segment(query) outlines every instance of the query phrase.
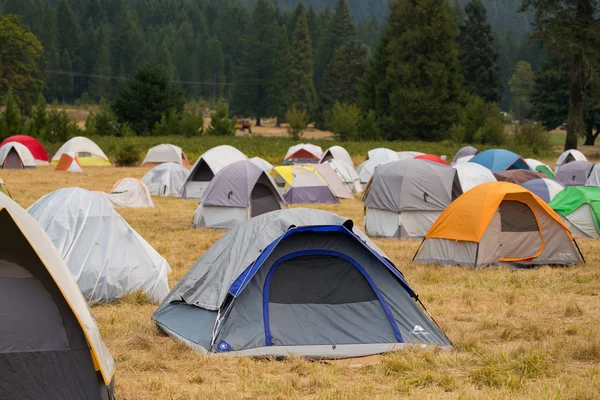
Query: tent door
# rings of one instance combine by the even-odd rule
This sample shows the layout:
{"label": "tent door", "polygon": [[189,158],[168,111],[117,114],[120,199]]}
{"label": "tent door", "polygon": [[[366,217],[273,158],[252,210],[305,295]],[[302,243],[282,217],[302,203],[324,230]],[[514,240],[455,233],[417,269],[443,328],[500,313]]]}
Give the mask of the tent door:
{"label": "tent door", "polygon": [[13,146],[9,151],[5,158],[3,168],[8,169],[22,169],[25,167],[24,166],[20,157],[17,151],[16,151]]}
{"label": "tent door", "polygon": [[299,345],[328,345],[402,342],[402,337],[386,303],[369,276],[356,261],[344,254],[327,250],[304,250],[284,256],[274,263],[266,277],[263,292],[263,311],[266,345],[290,346]]}
{"label": "tent door", "polygon": [[537,219],[532,209],[524,203],[512,200],[504,200],[500,205],[499,209],[500,215],[500,238],[499,255],[500,261],[516,261],[536,258],[543,250],[544,242]]}
{"label": "tent door", "polygon": [[250,217],[254,217],[273,211],[277,210],[281,208],[276,196],[269,187],[262,183],[258,182],[254,187],[251,193],[251,208],[250,206],[251,213]]}

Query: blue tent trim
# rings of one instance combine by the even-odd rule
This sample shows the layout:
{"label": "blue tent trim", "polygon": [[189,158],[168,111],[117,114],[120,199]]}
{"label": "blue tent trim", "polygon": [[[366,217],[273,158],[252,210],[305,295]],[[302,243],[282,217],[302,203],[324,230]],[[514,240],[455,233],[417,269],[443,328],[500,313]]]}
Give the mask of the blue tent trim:
{"label": "blue tent trim", "polygon": [[528,170],[530,169],[526,162],[517,154],[505,149],[490,149],[479,153],[472,158],[469,162],[477,163],[489,169],[494,173],[501,172],[512,169],[524,169]]}
{"label": "blue tent trim", "polygon": [[358,236],[344,226],[334,225],[295,227],[291,228],[265,248],[258,258],[243,271],[230,287],[229,292],[232,296],[237,297],[245,288],[249,282],[278,244],[287,237],[293,234],[305,232],[332,232],[343,233],[354,238],[381,262],[385,265],[388,270],[396,277],[407,291],[411,297],[416,298],[417,296],[398,269],[388,260],[380,255],[370,247]]}
{"label": "blue tent trim", "polygon": [[327,255],[343,259],[353,265],[364,277],[376,295],[382,308],[392,327],[396,339],[399,343],[403,342],[402,336],[395,320],[392,315],[391,311],[382,295],[370,276],[358,262],[352,258],[340,252],[328,250],[303,250],[288,254],[276,260],[270,269],[265,280],[263,291],[263,319],[265,335],[265,342],[267,346],[272,346],[272,340],[270,328],[269,313],[269,296],[271,280],[278,266],[291,259],[302,256],[317,255]]}

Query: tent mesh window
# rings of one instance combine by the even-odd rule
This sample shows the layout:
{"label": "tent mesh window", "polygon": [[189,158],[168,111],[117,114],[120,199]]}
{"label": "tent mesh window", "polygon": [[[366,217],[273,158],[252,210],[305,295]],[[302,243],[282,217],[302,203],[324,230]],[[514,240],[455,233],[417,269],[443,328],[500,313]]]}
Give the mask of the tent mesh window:
{"label": "tent mesh window", "polygon": [[538,224],[535,216],[529,207],[525,204],[518,201],[509,201],[505,200],[500,204],[501,224],[501,228],[502,232],[538,232],[539,230]]}

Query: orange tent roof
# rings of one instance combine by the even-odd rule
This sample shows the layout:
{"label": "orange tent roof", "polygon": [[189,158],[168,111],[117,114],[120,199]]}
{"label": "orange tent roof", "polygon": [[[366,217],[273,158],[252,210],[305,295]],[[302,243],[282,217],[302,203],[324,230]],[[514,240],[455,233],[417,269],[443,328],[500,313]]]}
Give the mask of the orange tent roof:
{"label": "orange tent roof", "polygon": [[74,160],[79,166],[81,166],[78,159],[76,155],[73,157],[65,153],[63,153],[60,158],[58,163],[55,169],[57,171],[67,171],[68,169],[71,165]]}
{"label": "orange tent roof", "polygon": [[424,238],[435,238],[476,242],[480,241],[495,213],[503,200],[516,200],[531,207],[534,205],[542,209],[563,227],[571,237],[569,231],[559,216],[542,200],[528,190],[516,184],[505,182],[491,182],[476,186],[451,203],[442,213],[430,229]]}

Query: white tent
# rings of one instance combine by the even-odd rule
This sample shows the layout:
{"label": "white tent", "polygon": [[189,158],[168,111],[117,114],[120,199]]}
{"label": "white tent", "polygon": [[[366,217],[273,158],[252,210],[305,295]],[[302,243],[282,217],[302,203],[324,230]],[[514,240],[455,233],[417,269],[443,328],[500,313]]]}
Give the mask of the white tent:
{"label": "white tent", "polygon": [[587,186],[600,187],[600,164],[595,164],[592,169],[589,175],[585,184],[585,186]]}
{"label": "white tent", "polygon": [[169,292],[167,275],[171,271],[167,261],[142,238],[113,208],[104,196],[79,188],[65,188],[53,192],[43,197],[31,206],[28,211],[42,226],[66,262],[77,282],[83,294],[90,303],[115,301],[126,294],[140,290],[155,302],[160,302]]}
{"label": "white tent", "polygon": [[270,172],[274,167],[272,164],[262,158],[258,157],[254,157],[249,159],[250,163],[251,162],[266,172]]}
{"label": "white tent", "polygon": [[424,155],[425,153],[414,151],[401,151],[397,153],[399,160],[401,160],[412,159],[420,155]]}
{"label": "white tent", "polygon": [[345,162],[354,168],[354,163],[350,155],[346,149],[340,146],[335,145],[329,148],[324,152],[319,163],[323,163],[332,160],[337,160]]}
{"label": "white tent", "polygon": [[457,171],[462,190],[466,192],[476,186],[488,182],[496,182],[497,180],[492,172],[487,168],[479,164],[467,162],[465,163],[459,163],[460,159],[459,158],[453,167],[457,170]]}
{"label": "white tent", "polygon": [[[385,148],[376,148],[368,151],[368,159],[373,160],[377,162],[381,165],[389,162],[401,160],[401,158],[398,153],[392,150]],[[414,156],[410,157],[413,158]]]}
{"label": "white tent", "polygon": [[62,145],[52,158],[51,164],[57,164],[59,161],[63,153],[73,153],[77,156],[81,165],[86,166],[110,166],[110,162],[108,158],[98,145],[91,140],[85,137],[78,136],[71,139]]}
{"label": "white tent", "polygon": [[189,166],[189,163],[185,154],[180,147],[175,145],[169,144],[160,144],[149,149],[141,165],[148,164],[159,164],[169,162],[180,164],[184,166]]}
{"label": "white tent", "polygon": [[[0,241],[0,253],[4,252],[5,246],[9,247],[9,251],[17,251],[10,260],[0,260],[5,264],[0,269],[4,273],[3,278],[10,278],[10,272],[19,277],[23,284],[30,283],[26,288],[30,293],[35,292],[38,296],[25,299],[14,298],[10,299],[11,304],[20,303],[19,311],[43,313],[37,306],[34,310],[29,309],[28,302],[36,301],[47,310],[53,310],[53,313],[44,313],[42,322],[31,315],[16,316],[26,324],[21,333],[16,325],[7,326],[7,315],[2,314],[2,325],[11,330],[13,337],[1,336],[4,345],[15,339],[14,335],[27,334],[29,340],[20,343],[30,347],[30,353],[26,356],[29,361],[36,360],[38,353],[31,350],[56,351],[52,344],[60,342],[61,361],[69,360],[69,353],[73,343],[67,343],[73,332],[66,332],[62,325],[66,323],[66,310],[70,310],[75,317],[87,343],[86,352],[88,351],[99,374],[98,381],[110,387],[115,371],[114,362],[108,349],[103,342],[96,322],[67,266],[40,225],[22,208],[8,197],[0,193],[0,218],[3,235]],[[46,375],[51,376],[53,371],[45,371],[45,366],[37,365],[31,370],[22,369],[22,365],[14,372],[29,377]],[[63,298],[66,305],[62,315],[55,304],[47,305],[48,300],[54,297],[47,288],[54,286]],[[45,335],[58,327],[62,330],[62,336],[49,338]],[[70,397],[68,388],[54,389],[62,393],[61,397],[51,397],[58,398]],[[29,282],[27,278],[34,278],[30,271],[35,268],[41,263],[37,276]],[[57,382],[38,382],[37,390],[46,384],[56,387]],[[11,286],[12,291],[26,297],[13,282]],[[58,363],[57,355],[37,359],[44,360],[52,359]],[[20,392],[21,397],[30,387],[26,383]],[[45,286],[36,291],[35,286],[41,286],[41,280],[45,280]],[[71,376],[67,378],[69,382],[77,382],[77,377]],[[12,352],[17,356],[19,348],[13,348]],[[10,395],[2,392],[10,398],[24,398]],[[0,370],[0,376],[4,376],[5,370]],[[82,347],[77,347],[78,352],[84,351]],[[85,368],[85,364],[80,364],[78,368]],[[11,292],[4,291],[5,296]],[[32,340],[36,335],[41,337]],[[23,359],[24,365],[28,361]]]}
{"label": "white tent", "polygon": [[462,163],[467,163],[475,156],[473,155],[468,155],[470,156],[466,156],[458,158],[453,164],[453,165],[464,164]]}
{"label": "white tent", "polygon": [[151,195],[160,196],[179,196],[189,173],[188,170],[179,164],[171,163],[164,163],[154,167],[143,176],[142,181],[147,187]]}
{"label": "white tent", "polygon": [[105,195],[114,208],[149,208],[154,206],[149,190],[143,182],[137,179],[129,177],[119,180],[113,187],[110,193]]}
{"label": "white tent", "polygon": [[213,177],[222,169],[226,166],[235,162],[247,159],[247,156],[237,149],[228,145],[220,145],[207,151],[197,160],[189,174],[181,192],[180,197],[186,199],[200,199],[203,192],[208,186]]}
{"label": "white tent", "polygon": [[319,146],[308,143],[302,143],[300,144],[294,145],[289,148],[284,158],[284,163],[288,163],[296,159],[300,160],[302,162],[309,162],[311,159],[317,162],[323,157],[323,149]]}
{"label": "white tent", "polygon": [[325,163],[330,166],[336,173],[342,181],[354,194],[361,193],[363,189],[361,184],[360,179],[357,173],[352,166],[346,162],[342,160],[334,159],[329,160]]}
{"label": "white tent", "polygon": [[585,155],[579,151],[574,149],[570,149],[562,153],[557,160],[555,167],[555,173],[558,171],[559,167],[570,162],[577,161],[588,161]]}
{"label": "white tent", "polygon": [[18,142],[8,142],[0,148],[0,168],[12,169],[35,168],[37,164],[37,162],[29,149],[24,145]]}

